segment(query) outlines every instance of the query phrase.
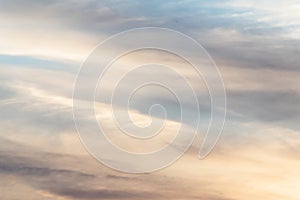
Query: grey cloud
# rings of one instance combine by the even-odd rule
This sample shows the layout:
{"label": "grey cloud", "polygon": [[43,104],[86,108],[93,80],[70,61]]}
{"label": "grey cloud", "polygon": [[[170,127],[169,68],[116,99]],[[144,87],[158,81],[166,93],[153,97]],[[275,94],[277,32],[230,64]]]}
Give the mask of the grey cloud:
{"label": "grey cloud", "polygon": [[[67,177],[73,177],[82,179],[83,178],[96,178],[93,175],[73,170],[57,169],[46,167],[39,167],[39,162],[35,160],[31,160],[30,158],[16,156],[11,154],[6,155],[2,153],[0,155],[0,173],[12,174],[22,176],[38,177],[41,176],[49,176],[56,177],[54,176]],[[30,166],[30,165],[34,165],[35,166]]]}
{"label": "grey cloud", "polygon": [[[91,181],[95,182],[98,180],[104,178],[98,177],[98,178],[94,175],[78,171],[67,169],[50,168],[45,166],[39,167],[41,165],[40,161],[36,160],[32,160],[32,158],[24,157],[17,157],[13,155],[0,155],[0,173],[8,174],[19,177],[29,184],[38,189],[42,189],[59,196],[69,197],[73,199],[124,199],[140,197],[141,198],[153,197],[156,195],[152,195],[145,193],[136,193],[123,190],[109,189],[94,189],[90,188],[89,184],[92,185]],[[109,180],[111,176],[119,177],[114,175],[109,175],[105,177]]]}
{"label": "grey cloud", "polygon": [[[262,69],[285,70],[294,70],[299,71],[299,57],[297,56],[300,52],[298,47],[300,42],[296,40],[289,40],[288,42],[278,36],[278,38],[269,39],[265,39],[266,36],[258,38],[254,38],[250,36],[245,35],[243,39],[250,40],[246,42],[227,42],[225,37],[222,41],[221,39],[218,44],[214,44],[209,41],[204,40],[205,46],[216,61],[221,64],[234,66],[240,68]],[[213,37],[210,39],[213,40]]]}
{"label": "grey cloud", "polygon": [[[3,174],[4,180],[8,177],[13,177],[36,190],[42,190],[57,196],[65,197],[68,199],[151,199],[165,199],[168,194],[173,191],[174,187],[177,187],[177,181],[169,178],[163,175],[147,174],[143,175],[121,174],[106,168],[94,161],[89,157],[70,156],[65,154],[58,154],[43,152],[33,148],[17,144],[14,142],[0,138],[0,178]],[[20,196],[25,195],[20,193]]]}
{"label": "grey cloud", "polygon": [[139,198],[148,199],[157,198],[156,195],[152,194],[142,193],[135,193],[124,191],[103,189],[102,191],[101,189],[95,190],[90,190],[72,189],[57,189],[53,191],[52,192],[59,195],[64,196],[70,197],[76,199],[134,199]]}
{"label": "grey cloud", "polygon": [[[61,169],[54,167],[53,162],[51,165],[51,161],[53,161],[59,157],[59,154],[44,152],[29,146],[6,139],[0,137],[0,173],[4,173],[16,175],[26,177],[43,177],[41,176],[57,177],[61,176],[62,177],[92,179],[96,177],[92,174],[81,172],[76,170],[68,169]],[[70,160],[77,158],[74,156],[61,154],[61,159]]]}
{"label": "grey cloud", "polygon": [[12,151],[8,151],[4,147],[15,143],[1,139],[1,143],[6,144],[1,147],[0,156],[0,174],[9,174],[19,178],[36,189],[42,189],[59,196],[64,196],[79,199],[103,199],[112,198],[116,199],[121,198],[127,198],[136,196],[137,194],[125,191],[121,191],[110,189],[93,189],[97,182],[99,181],[103,182],[103,177],[92,174],[83,172],[78,170],[66,169],[55,167],[58,157],[67,161],[77,162],[79,158],[74,157],[70,159],[65,155],[49,155],[48,153],[38,152],[30,148],[19,146],[19,149],[23,149],[24,154],[17,151],[15,147]]}
{"label": "grey cloud", "polygon": [[244,120],[256,121],[260,121],[271,122],[280,125],[289,127],[293,127],[295,129],[300,129],[299,125],[300,107],[300,96],[297,92],[287,91],[278,92],[274,92],[260,91],[262,92],[254,91],[249,91],[245,92],[228,92],[228,108],[244,116]]}

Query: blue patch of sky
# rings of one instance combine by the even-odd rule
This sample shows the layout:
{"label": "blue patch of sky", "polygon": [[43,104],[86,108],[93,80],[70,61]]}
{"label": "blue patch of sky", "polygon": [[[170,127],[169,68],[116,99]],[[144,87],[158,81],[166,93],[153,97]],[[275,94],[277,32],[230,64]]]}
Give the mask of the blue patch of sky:
{"label": "blue patch of sky", "polygon": [[41,69],[54,70],[64,71],[75,72],[76,72],[78,68],[79,67],[74,65],[55,61],[46,60],[29,56],[10,55],[6,55],[0,54],[0,66],[5,66],[9,65],[21,67],[25,67]]}

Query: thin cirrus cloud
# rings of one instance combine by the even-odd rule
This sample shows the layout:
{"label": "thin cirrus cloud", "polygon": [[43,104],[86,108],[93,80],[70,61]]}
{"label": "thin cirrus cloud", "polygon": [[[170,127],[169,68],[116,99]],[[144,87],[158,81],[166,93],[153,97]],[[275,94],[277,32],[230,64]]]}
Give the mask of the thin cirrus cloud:
{"label": "thin cirrus cloud", "polygon": [[[299,0],[278,1],[219,0],[211,2],[205,1],[150,1],[144,2],[131,0],[123,1],[42,1],[32,0],[28,1],[15,0],[11,1],[0,1],[0,54],[0,106],[1,110],[0,119],[0,177],[5,183],[0,183],[1,199],[18,199],[30,193],[29,199],[163,199],[169,198],[184,199],[231,200],[261,198],[274,200],[281,199],[294,200],[299,199],[299,137],[300,95],[298,86],[299,82]],[[92,48],[109,36],[120,31],[145,26],[156,26],[176,29],[196,39],[206,48],[219,67],[227,90],[228,104],[228,115],[222,138],[212,155],[202,161],[197,160],[196,151],[202,138],[200,137],[186,155],[171,167],[151,175],[137,175],[121,174],[101,166],[87,155],[76,135],[71,112],[73,82],[81,63],[87,56]],[[202,94],[206,92],[203,83],[199,84],[195,75],[177,60],[168,60],[169,56],[161,56],[161,59],[179,67],[184,75],[189,77]],[[141,101],[130,109],[138,123],[146,123],[147,110]],[[150,58],[138,53],[119,63],[124,67]],[[161,94],[157,96],[153,95],[149,102],[158,100],[175,107],[167,96]],[[206,100],[203,96],[202,109],[204,116],[210,111]],[[173,127],[180,125],[175,117],[167,120]],[[107,102],[98,102],[103,108],[107,108]],[[166,79],[173,83],[172,76],[164,75]],[[87,162],[82,167],[82,160]],[[175,130],[169,129],[170,134]]]}

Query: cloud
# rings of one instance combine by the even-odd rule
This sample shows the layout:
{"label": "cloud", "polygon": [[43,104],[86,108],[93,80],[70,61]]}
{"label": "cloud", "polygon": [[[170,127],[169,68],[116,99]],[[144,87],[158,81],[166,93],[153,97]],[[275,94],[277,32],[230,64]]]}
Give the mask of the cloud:
{"label": "cloud", "polygon": [[134,199],[138,198],[149,199],[155,198],[155,195],[151,195],[144,193],[139,193],[141,194],[136,193],[132,193],[124,191],[112,190],[90,190],[70,189],[65,189],[60,191],[59,189],[52,192],[62,196],[65,196],[77,199],[100,199],[98,198],[105,199],[125,199],[134,198]]}
{"label": "cloud", "polygon": [[[0,152],[0,175],[5,178],[9,175],[16,180],[14,187],[25,184],[36,190],[53,195],[57,197],[64,197],[68,199],[127,199],[153,198],[164,199],[169,189],[163,190],[165,182],[168,182],[168,178],[163,175],[158,176],[146,175],[139,175],[121,174],[106,168],[93,161],[90,157],[61,154],[47,153],[34,148],[18,144],[9,140],[0,138],[1,147]],[[85,165],[82,167],[82,159],[85,159]],[[138,190],[135,184],[141,184]],[[23,195],[21,190],[17,195]],[[10,194],[7,190],[4,195]],[[9,147],[14,146],[14,148]]]}
{"label": "cloud", "polygon": [[[0,128],[0,175],[5,185],[0,183],[1,194],[4,199],[19,199],[26,195],[32,194],[28,199],[148,199],[205,199],[210,200],[263,199],[299,199],[299,127],[299,34],[299,2],[295,0],[281,1],[201,1],[151,1],[143,2],[131,0],[125,1],[44,1],[30,0],[25,2],[20,0],[0,1],[0,22],[3,28],[0,33],[1,42],[0,53],[1,68],[0,79]],[[76,134],[72,117],[72,90],[77,70],[92,48],[113,33],[142,26],[155,26],[171,28],[181,31],[197,39],[208,51],[220,67],[227,90],[228,104],[228,116],[222,139],[211,156],[202,161],[197,160],[198,141],[185,156],[169,168],[153,174],[133,175],[119,173],[104,167],[87,156]],[[205,86],[198,78],[193,70],[179,60],[160,52],[156,54],[149,51],[126,56],[116,63],[117,69],[115,73],[122,74],[128,67],[138,63],[157,59],[179,70],[181,74],[187,76],[198,92],[205,124],[209,114],[210,107]],[[167,132],[171,136],[181,124],[176,116],[178,104],[167,93],[149,88],[143,93],[139,93],[129,112],[138,125],[149,124],[149,105],[159,101],[171,111],[167,121],[169,125]],[[102,118],[115,140],[127,148],[131,148],[112,126],[109,101],[99,101],[97,105],[100,109],[97,116]],[[122,98],[134,84],[143,80],[144,75],[154,74],[152,70],[134,74],[126,84],[121,85]],[[175,76],[165,73],[156,73],[156,78],[172,84],[183,93],[187,92]],[[100,92],[105,95],[112,85],[112,78],[104,80],[104,86]],[[184,103],[192,114],[195,110],[188,98]],[[142,144],[140,150],[150,149],[157,146]],[[162,120],[162,113],[156,113],[152,119]],[[127,106],[121,101],[116,101],[117,105],[122,109]],[[188,125],[193,120],[191,116],[183,122]],[[87,74],[85,87],[89,87],[89,74]],[[161,137],[163,145],[167,138]]]}
{"label": "cloud", "polygon": [[252,92],[248,91],[246,92],[229,92],[229,101],[228,108],[233,111],[241,114],[255,121],[259,121],[272,122],[278,125],[279,124],[285,127],[289,127],[294,129],[299,130],[298,122],[300,113],[298,104],[300,97],[298,93],[294,92],[269,92],[265,91],[257,92]]}

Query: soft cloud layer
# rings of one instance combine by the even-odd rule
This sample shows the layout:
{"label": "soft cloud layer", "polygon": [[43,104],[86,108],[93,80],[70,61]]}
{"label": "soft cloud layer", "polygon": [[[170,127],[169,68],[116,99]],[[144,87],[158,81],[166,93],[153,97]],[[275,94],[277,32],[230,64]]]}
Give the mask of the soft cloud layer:
{"label": "soft cloud layer", "polygon": [[[19,199],[26,196],[30,199],[162,199],[188,199],[231,200],[248,199],[295,200],[300,198],[299,188],[300,168],[299,155],[300,151],[299,136],[300,105],[299,76],[299,25],[299,0],[277,1],[220,0],[211,2],[205,1],[149,1],[145,2],[132,0],[122,1],[42,1],[0,0],[0,55],[0,179],[0,199]],[[117,70],[110,73],[118,74],[136,64],[154,60],[173,67],[190,80],[200,100],[202,123],[199,136],[189,152],[171,167],[152,174],[134,175],[120,173],[104,167],[91,158],[83,148],[75,130],[72,113],[72,94],[74,80],[82,62],[96,45],[112,34],[128,29],[145,26],[156,26],[176,29],[193,37],[205,47],[218,65],[222,74],[227,91],[228,105],[228,115],[222,138],[213,153],[204,160],[197,160],[197,153],[210,113],[209,99],[205,85],[188,65],[172,55],[160,52],[146,51],[133,53],[122,58],[114,64]],[[147,151],[167,143],[179,126],[184,125],[187,131],[196,128],[191,126],[192,119],[187,119],[181,123],[175,112],[168,115],[165,135],[156,138],[156,146],[149,143],[132,148],[124,137],[115,136],[118,131],[110,119],[109,102],[97,99],[97,117],[105,122],[112,140],[128,150],[135,151]],[[177,106],[168,94],[151,88],[144,93],[138,95],[129,111],[136,124],[143,126],[149,123],[148,109],[150,104],[157,101],[168,106],[169,111],[175,111]],[[174,85],[184,93],[183,86],[174,80],[174,75],[167,73],[158,73],[156,77]],[[153,72],[144,71],[122,85],[124,91]],[[113,82],[108,76],[99,92],[105,94],[111,87]],[[115,103],[122,109],[127,108],[121,101]],[[184,105],[195,111],[188,99]],[[151,116],[158,120],[162,120],[162,115]],[[88,86],[89,80],[89,73],[84,77]]]}

